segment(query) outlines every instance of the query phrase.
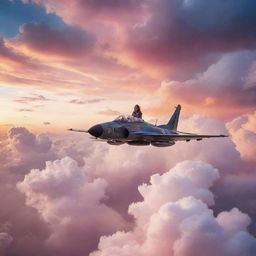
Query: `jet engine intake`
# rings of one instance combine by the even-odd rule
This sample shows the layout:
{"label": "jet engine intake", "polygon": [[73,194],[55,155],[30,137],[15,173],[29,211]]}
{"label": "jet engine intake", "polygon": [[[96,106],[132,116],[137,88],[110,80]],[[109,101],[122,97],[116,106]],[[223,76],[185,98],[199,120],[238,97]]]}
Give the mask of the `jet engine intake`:
{"label": "jet engine intake", "polygon": [[116,138],[125,139],[129,136],[129,132],[127,128],[123,127],[115,127],[113,131],[113,137]]}

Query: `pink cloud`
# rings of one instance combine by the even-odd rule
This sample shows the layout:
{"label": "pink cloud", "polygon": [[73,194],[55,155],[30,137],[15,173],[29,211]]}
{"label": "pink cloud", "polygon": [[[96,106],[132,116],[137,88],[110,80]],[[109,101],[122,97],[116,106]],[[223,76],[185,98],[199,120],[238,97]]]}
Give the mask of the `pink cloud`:
{"label": "pink cloud", "polygon": [[[61,4],[54,0],[34,0],[33,2],[46,7],[47,11],[59,15],[68,25],[63,29],[53,28],[44,23],[29,23],[22,26],[16,38],[3,40],[3,53],[7,69],[0,73],[1,78],[9,85],[29,86],[52,91],[66,89],[85,94],[95,95],[99,93],[117,98],[120,91],[124,100],[133,93],[145,95],[167,94],[166,98],[170,101],[180,101],[198,111],[203,108],[204,113],[217,118],[214,108],[221,110],[221,118],[230,118],[252,110],[255,106],[254,65],[254,52],[255,38],[254,33],[249,32],[249,28],[254,27],[255,19],[251,12],[255,7],[253,3],[249,6],[239,0],[235,7],[231,0],[225,3],[209,1],[211,12],[201,16],[205,3],[200,0],[193,2],[170,2],[162,0],[157,3],[153,1],[124,0],[96,1],[70,1],[66,0]],[[31,64],[22,70],[15,70],[13,60],[17,61],[21,55]],[[225,22],[220,10],[225,10],[227,19],[231,22]],[[163,107],[153,106],[156,112],[163,113]],[[160,86],[161,80],[169,88],[156,89]],[[36,68],[43,72],[35,72]],[[167,101],[160,104],[167,105]]]}
{"label": "pink cloud", "polygon": [[[9,131],[9,138],[2,137],[0,145],[1,155],[1,184],[10,184],[10,186],[1,185],[0,194],[6,196],[1,199],[3,207],[0,212],[4,216],[3,211],[14,212],[8,219],[0,218],[1,222],[10,222],[11,226],[6,232],[13,238],[13,242],[5,249],[9,252],[19,251],[21,255],[32,256],[40,247],[43,255],[48,255],[52,253],[66,255],[82,255],[97,249],[99,238],[102,236],[97,255],[103,252],[120,255],[128,247],[133,255],[154,253],[159,250],[164,253],[171,248],[179,255],[188,251],[197,252],[193,244],[206,242],[210,247],[217,243],[222,236],[220,252],[227,251],[226,255],[234,255],[230,240],[238,244],[237,252],[241,253],[255,243],[253,238],[247,231],[248,224],[253,235],[255,225],[254,211],[255,185],[253,172],[254,168],[249,162],[242,160],[231,139],[207,140],[201,142],[179,143],[169,149],[148,148],[134,148],[128,146],[114,147],[101,143],[94,142],[79,134],[55,135],[36,135],[23,128],[15,128]],[[223,122],[196,115],[181,120],[179,129],[191,132],[205,133],[210,131],[214,133],[227,133]],[[216,240],[204,240],[210,229]],[[174,233],[184,231],[184,235],[179,240]],[[183,215],[177,220],[172,217],[177,211]],[[202,223],[209,223],[210,228],[201,229]],[[187,238],[196,233],[191,244]],[[241,240],[246,246],[242,248],[238,242]],[[224,229],[223,234],[219,233],[218,229]],[[229,210],[237,206],[240,210]],[[175,229],[178,222],[183,224]],[[244,237],[239,236],[241,232],[245,233]],[[194,162],[199,160],[209,163]],[[192,223],[199,223],[195,228]],[[16,182],[20,184],[16,190]],[[15,231],[23,230],[22,234]],[[164,235],[168,239],[161,239]],[[210,165],[217,167],[218,171]]]}
{"label": "pink cloud", "polygon": [[45,170],[33,170],[25,176],[24,181],[18,184],[19,190],[26,194],[27,204],[35,208],[46,222],[52,227],[53,232],[46,243],[55,250],[63,255],[69,255],[73,253],[77,254],[82,253],[88,254],[94,247],[98,237],[103,234],[111,234],[114,230],[125,228],[125,222],[119,214],[101,202],[105,196],[105,189],[107,185],[105,181],[100,178],[93,180],[89,177],[78,167],[76,162],[69,158],[65,158],[52,162],[47,162]]}
{"label": "pink cloud", "polygon": [[15,102],[21,103],[23,104],[27,104],[33,102],[38,102],[49,101],[49,99],[42,95],[34,94],[30,96],[27,96],[19,97],[13,100]]}
{"label": "pink cloud", "polygon": [[[143,0],[114,0],[98,1],[100,0],[93,1],[87,0],[83,1],[75,0],[76,1],[65,0],[61,5],[58,1],[52,0],[43,1],[41,0],[33,0],[33,2],[42,5],[46,7],[47,11],[51,13],[55,13],[63,18],[67,23],[76,24],[86,27],[88,24],[100,22],[111,22],[120,23],[120,21],[125,22],[135,22],[139,18],[141,13],[143,9]],[[27,3],[27,0],[23,0],[23,2]],[[64,4],[67,8],[62,8]]]}
{"label": "pink cloud", "polygon": [[19,34],[13,41],[16,44],[24,44],[32,50],[34,50],[42,54],[50,54],[62,56],[70,56],[75,57],[83,55],[89,52],[93,47],[95,43],[95,39],[93,35],[76,27],[68,27],[62,30],[52,28],[47,24],[42,22],[40,23],[28,23],[21,26]]}
{"label": "pink cloud", "polygon": [[11,128],[8,133],[8,138],[9,138],[14,149],[21,153],[23,153],[31,151],[36,151],[40,152],[45,153],[49,151],[51,147],[51,142],[48,136],[42,134],[37,136],[31,133],[26,129],[22,127],[17,127],[15,128]]}
{"label": "pink cloud", "polygon": [[[250,218],[245,214],[235,208],[228,212],[223,212],[214,218],[213,211],[208,208],[208,204],[213,204],[213,196],[209,188],[218,176],[218,171],[211,166],[198,162],[191,162],[187,161],[179,164],[168,172],[161,176],[157,175],[151,177],[151,184],[140,186],[139,191],[143,197],[143,201],[131,205],[129,209],[130,213],[134,215],[136,221],[136,225],[133,231],[126,233],[118,232],[110,236],[103,236],[100,241],[99,246],[99,250],[91,254],[92,256],[109,255],[154,255],[158,254],[165,255],[217,255],[244,255],[242,254],[254,255],[256,248],[256,239],[247,232],[247,228],[250,222]],[[194,194],[187,197],[186,192]]]}
{"label": "pink cloud", "polygon": [[101,115],[111,116],[115,116],[120,115],[122,114],[118,111],[110,109],[105,110],[99,111],[97,113]]}
{"label": "pink cloud", "polygon": [[201,73],[198,73],[196,78],[187,80],[182,82],[173,80],[169,80],[163,81],[157,92],[160,99],[158,104],[149,107],[150,111],[161,112],[159,113],[167,112],[167,106],[169,109],[169,102],[179,103],[184,105],[184,109],[193,112],[210,115],[216,118],[228,119],[236,117],[238,115],[254,110],[255,106],[256,92],[255,87],[247,87],[247,78],[250,73],[252,68],[254,65],[255,52],[249,51],[243,51],[230,54],[227,54],[222,57],[215,63],[209,66],[207,70]]}
{"label": "pink cloud", "polygon": [[[256,195],[255,168],[255,134],[256,130],[255,105],[255,30],[255,3],[240,0],[214,1],[197,0],[193,1],[141,0],[72,1],[34,0],[32,2],[46,7],[47,12],[58,14],[66,24],[64,29],[56,29],[44,23],[30,23],[22,25],[17,37],[0,39],[0,77],[3,85],[34,88],[54,93],[73,93],[71,104],[96,103],[102,97],[116,102],[134,100],[134,95],[143,102],[144,113],[167,119],[171,104],[182,103],[186,114],[195,114],[181,118],[179,129],[187,132],[231,134],[230,138],[177,143],[174,147],[164,149],[153,148],[114,147],[88,139],[81,134],[35,134],[25,128],[17,127],[10,129],[7,135],[0,135],[0,223],[0,254],[28,256],[65,255],[96,255],[180,255],[207,255],[254,256],[256,227],[255,216]],[[15,103],[39,102],[49,99],[39,94],[17,98]],[[107,116],[119,114],[114,105],[95,114]],[[221,120],[230,120],[226,125]],[[205,116],[214,116],[217,120]]]}
{"label": "pink cloud", "polygon": [[8,248],[11,244],[13,242],[13,238],[7,233],[3,232],[0,232],[0,252],[3,256],[5,254]]}
{"label": "pink cloud", "polygon": [[[238,1],[236,6],[231,0],[224,3],[220,1],[206,1],[201,0],[193,1],[172,1],[162,0],[157,2],[151,1],[146,1],[148,13],[148,17],[142,22],[133,26],[128,27],[125,42],[127,49],[142,67],[144,65],[153,68],[156,66],[161,67],[163,73],[170,76],[174,80],[185,80],[195,76],[195,74],[204,70],[212,63],[217,61],[222,54],[245,49],[255,49],[255,31],[249,27],[254,26],[256,22],[255,18],[252,14],[251,10],[256,8],[254,4],[248,5],[242,1]],[[224,17],[221,11],[226,12]],[[243,18],[248,17],[247,21]]]}
{"label": "pink cloud", "polygon": [[97,98],[93,99],[86,100],[80,99],[73,99],[67,102],[74,104],[78,104],[80,105],[94,103],[98,103],[102,101],[104,101],[104,99],[100,98]]}
{"label": "pink cloud", "polygon": [[227,124],[227,127],[230,133],[238,151],[240,152],[242,159],[255,162],[256,141],[256,131],[254,126],[253,125],[256,121],[256,116],[254,112],[254,114],[248,115],[244,115],[236,118]]}

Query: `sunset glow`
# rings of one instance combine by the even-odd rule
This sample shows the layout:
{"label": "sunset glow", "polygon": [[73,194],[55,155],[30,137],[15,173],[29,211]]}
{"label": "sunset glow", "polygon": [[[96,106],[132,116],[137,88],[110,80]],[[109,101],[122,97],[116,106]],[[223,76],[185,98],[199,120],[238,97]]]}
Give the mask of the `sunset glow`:
{"label": "sunset glow", "polygon": [[[0,227],[0,256],[218,256],[256,256],[256,168],[256,0],[250,0],[23,0],[0,0]],[[131,115],[135,104],[140,104],[144,120],[158,125],[167,123],[176,106],[180,104],[182,108],[178,131],[202,134],[228,134],[229,137],[198,141],[178,142],[173,146],[167,148],[120,146],[113,146],[95,139],[86,133],[72,133],[66,129],[73,128],[88,130],[91,126],[112,120],[121,114]]]}

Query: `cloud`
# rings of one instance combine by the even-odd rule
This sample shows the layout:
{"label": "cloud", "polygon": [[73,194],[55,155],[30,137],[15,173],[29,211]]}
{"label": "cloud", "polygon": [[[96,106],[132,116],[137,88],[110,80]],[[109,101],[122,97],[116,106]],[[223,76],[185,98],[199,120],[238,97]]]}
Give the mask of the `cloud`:
{"label": "cloud", "polygon": [[[125,99],[133,93],[143,95],[142,100],[153,102],[149,105],[155,105],[155,95],[168,94],[168,101],[181,101],[193,110],[201,111],[217,118],[214,108],[221,109],[221,118],[226,119],[253,110],[255,99],[255,36],[254,25],[256,21],[252,11],[256,8],[255,3],[251,0],[246,4],[240,0],[235,4],[230,0],[225,2],[209,0],[207,2],[211,13],[206,9],[204,16],[205,2],[201,0],[191,1],[161,0],[156,3],[152,1],[137,0],[125,1],[121,0],[99,1],[70,1],[66,0],[61,4],[54,0],[35,0],[31,2],[47,7],[47,12],[59,15],[67,24],[61,29],[56,29],[45,23],[29,23],[22,26],[18,35],[11,39],[4,39],[4,51],[8,52],[3,63],[5,68],[0,74],[1,79],[8,85],[30,86],[52,91],[65,89],[93,96],[100,95],[110,95],[119,99]],[[17,69],[11,60],[17,55],[25,57],[26,69]],[[157,112],[163,113],[163,107],[155,106]],[[161,89],[156,90],[160,85],[163,80]],[[79,98],[76,102],[83,103]],[[167,102],[160,103],[167,106]],[[221,9],[225,12],[223,16]],[[189,97],[190,93],[194,96]]]}
{"label": "cloud", "polygon": [[[224,2],[210,0],[206,2],[202,0],[190,1],[174,1],[161,0],[156,3],[152,1],[147,2],[149,11],[149,16],[147,20],[128,29],[126,44],[129,49],[140,64],[148,65],[152,68],[156,65],[160,67],[167,73],[169,73],[173,80],[183,80],[189,78],[199,71],[202,71],[219,58],[223,53],[227,53],[243,49],[255,49],[256,31],[251,28],[255,26],[256,22],[253,12],[256,8],[255,1],[244,2],[240,0],[235,3],[231,0]],[[225,11],[225,16],[221,13]]]}
{"label": "cloud", "polygon": [[95,43],[95,39],[93,35],[76,27],[66,27],[61,30],[50,27],[48,24],[42,22],[40,23],[28,23],[21,26],[19,34],[20,35],[9,41],[16,45],[22,46],[23,45],[31,50],[43,55],[47,54],[55,56],[68,57],[75,57],[82,56],[90,51],[93,47]]}
{"label": "cloud", "polygon": [[227,124],[227,127],[230,133],[238,151],[240,152],[241,156],[244,160],[253,161],[255,161],[256,143],[256,132],[254,124],[256,121],[256,112],[252,113],[254,114],[247,115],[243,115],[236,118]]}
{"label": "cloud", "polygon": [[13,100],[15,102],[21,103],[23,104],[27,104],[33,102],[39,102],[47,101],[51,100],[45,97],[46,96],[35,94],[30,95],[32,96],[27,96],[19,97]]}
{"label": "cloud", "polygon": [[101,98],[96,98],[94,99],[85,100],[81,99],[73,99],[67,102],[74,104],[79,104],[79,105],[81,104],[82,105],[84,104],[97,103],[105,100]]}
{"label": "cloud", "polygon": [[[199,162],[186,161],[177,165],[168,172],[162,175],[155,175],[151,177],[151,181],[149,185],[144,184],[138,188],[143,197],[143,201],[130,205],[129,212],[135,217],[136,225],[134,230],[126,233],[122,232],[118,232],[110,236],[105,236],[101,237],[99,245],[99,250],[89,255],[97,256],[104,255],[154,255],[158,254],[165,255],[227,255],[254,255],[256,250],[256,239],[247,232],[247,228],[250,222],[250,218],[245,214],[234,208],[230,211],[221,213],[215,218],[213,212],[207,207],[213,203],[213,196],[209,189],[218,177],[218,171],[209,165]],[[191,192],[192,196],[188,196]]]}
{"label": "cloud", "polygon": [[44,125],[51,125],[51,123],[49,122],[43,122]]}
{"label": "cloud", "polygon": [[[100,0],[92,1],[88,0],[82,1],[76,0],[72,2],[68,0],[66,0],[60,5],[59,1],[51,0],[44,1],[40,0],[33,0],[33,2],[41,5],[45,6],[48,12],[55,13],[64,19],[66,23],[77,24],[85,27],[89,25],[88,24],[100,22],[106,23],[113,22],[117,23],[122,21],[125,22],[131,21],[130,22],[137,20],[136,18],[141,14],[143,2],[142,0],[114,0],[98,1]],[[66,8],[62,9],[63,5],[67,6]],[[23,0],[23,2],[27,3],[27,0]]]}
{"label": "cloud", "polygon": [[[127,206],[133,202],[141,200],[141,196],[136,189],[140,184],[149,182],[149,176],[157,173],[161,174],[178,163],[185,160],[200,160],[212,164],[221,170],[221,175],[236,174],[245,168],[241,161],[239,152],[235,149],[235,145],[230,138],[209,139],[198,142],[197,141],[185,142],[178,142],[172,147],[165,148],[145,147],[141,148],[124,145],[117,147],[110,147],[104,143],[94,142],[94,148],[89,157],[84,159],[87,171],[92,177],[102,177],[107,181],[109,185],[106,190],[109,197],[108,204],[128,218],[127,213]],[[187,132],[193,132],[201,134],[226,134],[228,133],[223,122],[201,116],[195,115],[190,117],[184,118],[180,121],[179,130]],[[102,161],[97,161],[99,156]]]}
{"label": "cloud", "polygon": [[[209,206],[213,204],[214,202],[213,194],[206,189],[212,186],[214,181],[218,179],[219,175],[217,169],[215,169],[210,165],[204,164],[200,162],[194,162],[186,161],[180,163],[170,170],[162,175],[156,174],[151,176],[150,183],[151,185],[144,184],[139,187],[139,191],[144,200],[141,204],[140,202],[130,205],[129,212],[142,221],[147,220],[147,218],[151,216],[152,211],[159,208],[167,202],[174,202],[181,198],[192,196],[203,201]],[[148,213],[150,215],[147,217]]]}
{"label": "cloud", "polygon": [[5,254],[6,251],[11,244],[13,240],[12,235],[11,237],[8,233],[2,232],[0,232],[0,252],[1,254]]}
{"label": "cloud", "polygon": [[[256,31],[253,29],[256,22],[253,12],[256,7],[255,3],[251,0],[246,4],[241,0],[235,4],[230,0],[225,2],[208,0],[206,5],[210,8],[205,11],[205,1],[200,0],[192,1],[162,0],[157,2],[141,0],[133,0],[125,1],[121,0],[97,1],[73,1],[65,0],[66,10],[57,1],[53,0],[42,1],[38,0],[32,2],[45,6],[48,12],[56,13],[66,22],[71,25],[76,25],[93,31],[101,43],[103,52],[134,68],[139,67],[140,71],[146,70],[148,74],[160,74],[161,79],[168,77],[172,80],[186,80],[195,77],[196,73],[202,72],[226,53],[244,50],[255,50]],[[225,15],[220,11],[224,9]]]}
{"label": "cloud", "polygon": [[[44,256],[54,254],[55,249],[49,245],[48,246],[50,237],[53,232],[49,224],[42,217],[37,210],[25,204],[25,195],[16,188],[16,183],[23,181],[26,174],[30,173],[31,169],[45,169],[45,161],[53,160],[67,156],[73,152],[75,159],[82,159],[81,154],[84,158],[91,150],[90,144],[83,141],[75,136],[71,139],[64,141],[66,135],[60,139],[58,136],[51,135],[51,138],[44,134],[34,134],[24,128],[16,128],[9,130],[9,138],[4,134],[0,133],[0,162],[1,166],[0,171],[0,196],[1,200],[0,219],[0,233],[5,233],[10,235],[3,235],[3,241],[0,242],[0,255],[7,255],[11,254],[24,256],[37,255]],[[81,229],[68,229],[72,237],[74,232],[82,241],[83,236],[79,237],[78,231]],[[12,242],[7,246],[7,237],[12,237]],[[91,242],[88,241],[88,244],[98,243],[96,238]],[[70,150],[72,144],[76,145],[76,149]],[[72,245],[76,246],[77,239]]]}
{"label": "cloud", "polygon": [[1,166],[0,171],[0,195],[1,199],[0,220],[0,255],[7,255],[11,254],[16,255],[36,255],[39,249],[39,255],[42,256],[48,255],[44,242],[50,233],[47,225],[32,208],[25,205],[25,201],[23,196],[16,188],[16,182],[23,180],[25,174],[29,172],[33,168],[43,168],[45,165],[45,161],[56,157],[51,148],[51,142],[46,135],[35,135],[24,128],[18,128],[16,127],[9,130],[8,136],[1,134],[0,139],[0,149],[1,153],[0,162]]}
{"label": "cloud", "polygon": [[255,109],[256,95],[256,87],[252,84],[256,82],[251,78],[250,82],[251,86],[247,86],[248,82],[248,78],[254,69],[255,55],[255,51],[242,51],[224,55],[215,63],[209,66],[206,71],[198,74],[197,78],[188,80],[182,82],[169,80],[163,81],[158,93],[160,98],[159,106],[155,105],[150,107],[152,109],[156,108],[162,112],[167,110],[168,102],[172,101],[183,105],[185,110],[198,113],[207,114],[217,118],[232,118],[243,113],[251,111]]}
{"label": "cloud", "polygon": [[44,153],[48,152],[51,147],[51,142],[48,136],[42,134],[37,136],[31,133],[26,129],[22,127],[15,127],[10,129],[8,133],[8,137],[14,149],[21,153],[28,152],[32,151],[33,153],[35,151]]}
{"label": "cloud", "polygon": [[[180,142],[169,148],[138,148],[125,145],[117,147],[95,142],[79,134],[35,134],[25,128],[15,127],[9,131],[8,136],[0,134],[0,223],[8,223],[8,229],[0,228],[0,254],[27,256],[69,255],[87,255],[98,248],[94,255],[187,255],[212,255],[255,256],[255,199],[255,143],[256,123],[255,112],[255,30],[255,11],[256,5],[254,1],[186,0],[182,1],[174,0],[136,0],[76,1],[32,0],[46,8],[48,12],[58,14],[66,23],[61,30],[44,23],[30,23],[22,25],[17,37],[0,39],[0,76],[3,86],[16,86],[44,90],[49,92],[76,95],[70,99],[70,104],[87,104],[101,102],[99,95],[119,103],[123,100],[140,100],[146,115],[159,116],[166,119],[172,104],[181,103],[186,114],[201,114],[182,117],[178,129],[187,132],[227,134],[231,137],[195,142]],[[34,104],[50,100],[41,93],[15,98],[16,103]],[[110,116],[120,115],[114,105],[95,114]],[[225,123],[205,116],[229,121],[225,127]],[[43,117],[39,124],[48,124]]]}
{"label": "cloud", "polygon": [[110,109],[106,110],[98,111],[97,113],[101,115],[112,116],[121,115],[122,113],[118,111]]}
{"label": "cloud", "polygon": [[[66,89],[80,95],[91,95],[93,100],[95,94],[95,90],[99,93],[105,94],[109,93],[109,87],[116,88],[120,86],[119,80],[125,85],[126,91],[129,87],[124,78],[130,75],[133,75],[139,71],[129,67],[115,57],[108,53],[106,49],[102,48],[102,40],[97,38],[93,33],[75,26],[66,26],[62,29],[54,28],[44,22],[39,23],[28,23],[21,26],[19,34],[15,37],[11,38],[3,38],[2,43],[3,57],[0,68],[0,77],[5,86],[15,86],[37,88],[45,91],[58,92]],[[20,100],[25,102],[25,98]],[[94,103],[89,100],[89,103]]]}
{"label": "cloud", "polygon": [[[4,38],[0,38],[0,58],[2,62],[1,65],[12,65],[16,67],[20,67],[20,68],[26,64],[28,65],[29,63],[29,58],[27,57],[23,54],[19,53],[12,48],[8,47],[7,43],[6,45],[6,41]],[[8,62],[5,64],[3,63]]]}
{"label": "cloud", "polygon": [[34,110],[26,108],[22,108],[17,110],[20,112],[32,112]]}
{"label": "cloud", "polygon": [[11,126],[15,126],[12,124],[7,124],[9,123],[5,124],[2,124],[2,126],[8,126],[6,127]]}
{"label": "cloud", "polygon": [[105,196],[105,189],[107,185],[105,181],[99,178],[93,180],[89,177],[78,167],[76,162],[70,158],[67,157],[53,162],[47,162],[45,170],[33,170],[25,176],[24,181],[18,184],[18,188],[26,195],[28,205],[36,208],[44,220],[51,225],[53,231],[47,243],[57,252],[66,255],[82,253],[88,254],[94,247],[98,237],[102,234],[110,234],[117,229],[121,229],[125,227],[125,223],[122,219],[121,216],[101,202]]}
{"label": "cloud", "polygon": [[[8,253],[30,256],[35,255],[39,248],[42,256],[54,254],[69,255],[88,254],[97,248],[98,242],[102,236],[99,249],[111,255],[122,255],[123,251],[132,250],[131,255],[148,255],[151,251],[155,256],[156,250],[173,247],[179,255],[183,253],[187,256],[187,250],[196,253],[195,243],[201,245],[201,239],[210,246],[217,242],[221,245],[226,242],[220,250],[229,250],[229,242],[238,234],[245,232],[245,238],[237,237],[247,248],[254,242],[247,242],[252,238],[246,228],[255,235],[255,199],[254,165],[241,159],[231,138],[206,140],[200,142],[178,143],[173,147],[160,149],[152,147],[137,148],[128,146],[112,147],[106,144],[94,142],[80,134],[36,135],[24,128],[17,128],[9,131],[9,138],[1,137],[0,149],[1,153],[0,190],[1,200],[0,223],[10,222],[10,229],[1,231],[10,234],[13,238],[11,245],[6,249]],[[227,133],[224,123],[210,118],[195,115],[181,120],[179,129],[189,132],[207,133]],[[186,217],[177,220],[169,217],[170,210],[163,210],[166,204],[174,204]],[[176,236],[169,239],[169,232],[175,229],[177,223],[191,223],[193,227],[192,231],[183,224],[176,231],[184,234],[179,240]],[[244,125],[249,129],[253,129],[254,119],[246,115]],[[216,224],[219,213],[228,212],[221,219],[221,224]],[[209,229],[217,240],[207,241]],[[239,256],[244,252],[239,243],[237,251]],[[225,254],[233,255],[232,249]],[[190,238],[190,234],[199,234],[194,237]],[[106,251],[109,244],[111,251]],[[210,165],[217,166],[218,171]],[[208,163],[197,162],[197,159]],[[223,238],[219,243],[218,236]],[[233,126],[241,127],[241,123]],[[234,207],[240,209],[230,211]],[[194,228],[193,223],[199,223]],[[219,234],[219,229],[225,230]],[[46,139],[39,139],[42,135]],[[173,228],[168,229],[172,224]]]}

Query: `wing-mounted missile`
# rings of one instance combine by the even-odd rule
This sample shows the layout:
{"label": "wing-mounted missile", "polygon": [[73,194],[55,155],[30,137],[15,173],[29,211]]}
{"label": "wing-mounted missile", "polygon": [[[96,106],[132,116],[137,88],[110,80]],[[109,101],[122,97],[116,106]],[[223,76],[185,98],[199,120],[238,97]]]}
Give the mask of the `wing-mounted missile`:
{"label": "wing-mounted missile", "polygon": [[159,147],[167,147],[172,146],[176,143],[173,141],[168,141],[170,142],[166,141],[167,142],[161,141],[152,141],[151,144],[152,146]]}
{"label": "wing-mounted missile", "polygon": [[115,140],[108,140],[107,143],[111,145],[121,145],[125,143],[126,142]]}
{"label": "wing-mounted missile", "polygon": [[150,145],[150,142],[144,141],[130,141],[126,143],[133,146],[146,146]]}

